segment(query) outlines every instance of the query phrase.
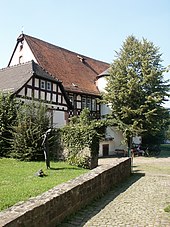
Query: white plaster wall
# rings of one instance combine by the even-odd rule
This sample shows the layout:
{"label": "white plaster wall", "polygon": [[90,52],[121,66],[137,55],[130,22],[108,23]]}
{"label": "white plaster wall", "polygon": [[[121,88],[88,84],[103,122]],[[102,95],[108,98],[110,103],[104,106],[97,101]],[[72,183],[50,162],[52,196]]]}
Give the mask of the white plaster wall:
{"label": "white plaster wall", "polygon": [[17,47],[13,57],[11,61],[10,66],[16,65],[19,64],[19,59],[22,55],[22,58],[21,63],[23,63],[33,60],[37,63],[37,61],[32,53],[32,52],[27,43],[26,40],[23,40],[23,47],[21,51],[20,48],[20,44],[21,46],[20,42]]}
{"label": "white plaster wall", "polygon": [[39,79],[35,78],[35,87],[39,87]]}
{"label": "white plaster wall", "polygon": [[27,89],[27,96],[31,98],[32,96],[32,89],[28,88]]}
{"label": "white plaster wall", "polygon": [[[111,155],[115,154],[115,149],[122,149],[127,150],[127,145],[123,142],[124,140],[122,132],[117,130],[116,127],[107,127],[106,132],[106,136],[105,134],[106,140],[100,142],[99,151],[99,156],[103,156],[103,144],[109,144],[109,155]],[[107,80],[105,76],[102,76],[104,77],[100,77],[96,82],[96,85],[98,88],[100,92],[106,92],[105,88],[107,84]],[[101,107],[101,116],[107,115],[107,114],[111,113],[111,105],[102,104]]]}
{"label": "white plaster wall", "polygon": [[38,90],[34,90],[34,96],[37,100],[39,97],[39,91]]}
{"label": "white plaster wall", "polygon": [[[127,144],[124,143],[123,133],[120,131],[115,128],[117,127],[107,127],[106,132],[106,140],[104,140],[100,142],[99,151],[99,155],[100,157],[103,156],[103,144],[109,144],[109,155],[112,155],[116,153],[115,150],[118,149],[127,150]],[[110,139],[112,140],[109,140]]]}
{"label": "white plaster wall", "polygon": [[[100,92],[106,92],[105,89],[105,88],[107,84],[107,80],[105,76],[102,77],[101,77],[96,81],[96,85],[98,88]],[[107,114],[111,113],[111,109],[109,105],[103,104],[101,106],[101,116],[107,115]]]}
{"label": "white plaster wall", "polygon": [[47,101],[51,101],[51,93],[47,92],[47,98],[46,96]]}
{"label": "white plaster wall", "polygon": [[53,127],[56,128],[60,128],[64,126],[65,124],[66,126],[65,113],[66,112],[54,110],[53,113]]}
{"label": "white plaster wall", "polygon": [[111,109],[109,105],[103,104],[101,104],[101,116],[103,116],[111,113]]}
{"label": "white plaster wall", "polygon": [[115,128],[117,127],[110,127],[110,130],[114,138],[114,145],[115,149],[122,149],[127,150],[127,144],[124,143],[123,133],[117,129]]}
{"label": "white plaster wall", "polygon": [[56,102],[56,94],[53,94],[52,97],[52,101],[55,102]]}
{"label": "white plaster wall", "polygon": [[53,91],[57,92],[55,91],[57,91],[57,87],[56,84],[53,83]]}
{"label": "white plaster wall", "polygon": [[25,86],[19,93],[19,95],[24,96],[25,96]]}
{"label": "white plaster wall", "polygon": [[104,77],[101,77],[96,81],[96,85],[98,88],[100,92],[106,92],[105,89],[105,88],[107,84],[107,82],[106,77],[102,76]]}

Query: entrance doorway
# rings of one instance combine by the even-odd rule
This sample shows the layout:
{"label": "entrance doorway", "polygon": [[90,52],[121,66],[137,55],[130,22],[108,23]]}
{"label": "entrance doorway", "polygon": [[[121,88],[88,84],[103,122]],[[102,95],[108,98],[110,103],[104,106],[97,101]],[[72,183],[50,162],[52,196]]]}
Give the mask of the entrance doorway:
{"label": "entrance doorway", "polygon": [[103,144],[103,156],[108,156],[109,154],[109,144]]}

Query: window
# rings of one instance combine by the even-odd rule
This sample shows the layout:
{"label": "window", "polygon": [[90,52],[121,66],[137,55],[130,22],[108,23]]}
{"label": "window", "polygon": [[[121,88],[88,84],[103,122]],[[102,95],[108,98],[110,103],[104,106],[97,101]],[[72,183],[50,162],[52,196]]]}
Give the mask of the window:
{"label": "window", "polygon": [[94,99],[92,99],[92,111],[96,111],[96,100]]}
{"label": "window", "polygon": [[82,97],[82,109],[86,108],[86,98],[84,97]]}
{"label": "window", "polygon": [[40,85],[41,89],[45,89],[45,81],[43,80],[41,80],[41,87]]}
{"label": "window", "polygon": [[52,82],[47,81],[47,90],[50,90],[51,92],[51,86],[52,88],[51,83]]}
{"label": "window", "polygon": [[87,105],[86,105],[89,110],[91,110],[91,99],[89,98],[87,98]]}
{"label": "window", "polygon": [[69,95],[69,98],[72,105],[74,105],[74,100],[72,95]]}

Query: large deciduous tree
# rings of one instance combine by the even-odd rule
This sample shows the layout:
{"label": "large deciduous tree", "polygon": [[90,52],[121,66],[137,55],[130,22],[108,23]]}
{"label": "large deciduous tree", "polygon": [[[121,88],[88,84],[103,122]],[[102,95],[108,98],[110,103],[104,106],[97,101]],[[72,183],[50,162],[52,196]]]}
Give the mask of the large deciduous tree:
{"label": "large deciduous tree", "polygon": [[167,110],[161,105],[165,102],[168,95],[169,88],[168,81],[164,81],[163,74],[165,69],[162,65],[161,55],[158,48],[151,42],[146,39],[139,40],[133,36],[128,36],[119,52],[116,52],[116,57],[110,68],[110,74],[106,88],[106,92],[103,96],[104,102],[110,105],[112,110],[112,117],[117,126],[123,131],[129,147],[131,144],[131,138],[135,135],[155,135],[165,128],[168,116]]}

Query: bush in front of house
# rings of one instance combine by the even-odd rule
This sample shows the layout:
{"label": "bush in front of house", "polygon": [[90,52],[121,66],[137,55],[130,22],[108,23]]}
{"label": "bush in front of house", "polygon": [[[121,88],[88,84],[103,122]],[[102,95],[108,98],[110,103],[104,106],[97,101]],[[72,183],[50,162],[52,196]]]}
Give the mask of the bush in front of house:
{"label": "bush in front of house", "polygon": [[81,113],[79,117],[72,117],[67,125],[62,128],[62,138],[64,146],[67,150],[68,152],[67,156],[68,155],[67,159],[70,164],[86,168],[91,168],[90,165],[91,157],[95,157],[98,156],[99,148],[99,143],[100,139],[104,136],[106,123],[104,120],[100,120],[92,119],[90,115],[90,111],[88,109],[84,109]]}
{"label": "bush in front of house", "polygon": [[11,146],[10,139],[12,138],[11,129],[15,124],[16,123],[17,111],[20,105],[20,102],[18,101],[13,97],[12,97],[10,93],[4,94],[6,93],[0,93],[0,157],[7,157],[7,156],[9,153]]}
{"label": "bush in front of house", "polygon": [[20,107],[17,112],[16,123],[12,128],[11,131],[12,135],[11,144],[11,150],[10,157],[17,158],[17,159],[29,161],[42,160],[44,159],[42,143],[43,139],[43,135],[47,130],[49,127],[49,118],[47,114],[47,108],[42,103],[33,101],[32,101],[25,103],[21,106]]}

